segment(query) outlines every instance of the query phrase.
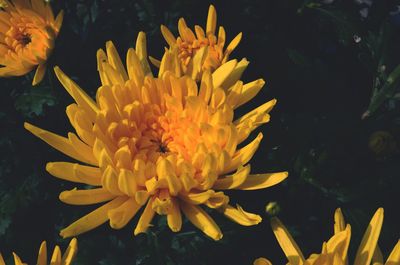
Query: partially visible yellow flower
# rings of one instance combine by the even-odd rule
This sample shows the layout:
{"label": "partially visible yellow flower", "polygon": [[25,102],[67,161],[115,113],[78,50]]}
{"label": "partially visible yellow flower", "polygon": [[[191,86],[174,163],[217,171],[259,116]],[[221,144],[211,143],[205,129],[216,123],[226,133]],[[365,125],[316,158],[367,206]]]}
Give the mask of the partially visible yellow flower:
{"label": "partially visible yellow flower", "polygon": [[[290,265],[346,265],[349,263],[348,258],[348,252],[351,236],[351,226],[345,223],[341,210],[337,209],[334,216],[334,235],[328,241],[323,243],[321,253],[317,254],[313,254],[306,260],[303,254],[298,246],[284,225],[275,217],[271,219],[271,223],[273,231],[278,241],[288,260]],[[358,250],[353,265],[396,265],[400,264],[400,239],[396,244],[385,263],[382,254],[377,244],[383,222],[384,213],[383,208],[379,208],[373,216],[358,248]],[[253,265],[264,265],[271,264],[266,258],[258,258]]]}
{"label": "partially visible yellow flower", "polygon": [[[205,31],[201,26],[195,25],[194,33],[187,25],[183,17],[178,20],[178,27],[179,35],[176,39],[174,36],[166,26],[162,25],[161,28],[161,32],[171,49],[178,49],[178,56],[183,73],[197,80],[201,77],[201,71],[208,71],[212,72],[228,61],[229,56],[239,43],[243,33],[239,33],[228,45],[224,50],[226,35],[225,30],[221,25],[218,30],[218,35],[216,35],[217,19],[217,14],[213,5],[210,5],[208,13],[206,28]],[[248,60],[244,59],[237,65],[236,74],[241,75],[248,64]],[[202,70],[196,74],[193,73],[196,69],[197,66]],[[156,59],[150,58],[155,65],[159,65]]]}
{"label": "partially visible yellow flower", "polygon": [[5,0],[0,0],[0,77],[22,76],[31,71],[37,66],[32,85],[36,85],[43,79],[46,68],[46,62],[49,57],[62,24],[63,16],[62,10],[55,19],[50,5],[42,0],[15,0],[11,1]]}
{"label": "partially visible yellow flower", "polygon": [[[77,241],[76,237],[71,240],[67,249],[63,256],[59,247],[60,246],[56,246],[52,254],[50,262],[48,264],[47,257],[48,259],[47,252],[47,248],[46,241],[43,241],[40,247],[36,264],[39,265],[68,265],[72,264],[72,262],[78,250]],[[26,265],[26,263],[23,263],[17,254],[13,252],[14,262],[15,265]],[[5,265],[5,261],[0,253],[0,265]]]}
{"label": "partially visible yellow flower", "polygon": [[243,144],[253,130],[269,121],[269,112],[275,104],[276,100],[269,101],[234,121],[234,109],[250,100],[260,89],[251,85],[245,85],[239,80],[231,90],[222,90],[221,85],[232,73],[223,65],[212,74],[208,71],[203,72],[200,84],[180,72],[176,51],[167,50],[161,62],[158,77],[153,77],[147,60],[146,41],[144,33],[140,33],[136,43],[136,50],[132,48],[128,50],[125,68],[112,42],[107,42],[105,51],[100,49],[97,54],[98,69],[102,85],[97,92],[95,101],[59,69],[55,68],[56,76],[76,102],[67,107],[66,113],[77,134],[71,133],[65,138],[26,123],[25,128],[58,150],[87,165],[65,162],[47,163],[46,169],[53,176],[70,181],[95,186],[89,189],[64,191],[59,196],[63,202],[75,205],[106,203],[61,231],[62,237],[71,237],[93,229],[109,220],[111,228],[118,229],[124,227],[143,206],[143,211],[134,231],[134,235],[147,231],[155,214],[166,215],[169,228],[176,233],[182,227],[182,213],[197,227],[214,240],[218,240],[223,236],[218,226],[200,205],[217,210],[237,223],[247,226],[258,224],[261,220],[261,216],[244,211],[240,206],[234,207],[229,204],[229,197],[222,191],[231,189],[250,190],[267,188],[284,180],[287,176],[287,172],[260,174],[251,175],[249,162],[259,146],[263,136],[260,132],[253,140]]}

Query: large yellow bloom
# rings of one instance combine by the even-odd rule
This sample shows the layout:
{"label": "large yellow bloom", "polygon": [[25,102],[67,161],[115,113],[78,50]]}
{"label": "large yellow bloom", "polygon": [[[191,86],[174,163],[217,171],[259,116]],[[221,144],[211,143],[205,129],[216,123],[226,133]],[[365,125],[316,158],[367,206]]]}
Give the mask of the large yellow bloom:
{"label": "large yellow bloom", "polygon": [[[323,243],[321,254],[313,254],[306,260],[300,249],[284,225],[276,218],[271,219],[271,224],[276,237],[288,260],[291,265],[348,265],[348,252],[351,236],[351,226],[348,224],[346,225],[344,218],[340,209],[337,209],[334,216],[334,236],[327,241]],[[383,222],[384,211],[380,207],[372,218],[360,244],[353,265],[396,265],[400,264],[400,239],[397,243],[385,263],[381,252],[377,244]],[[268,265],[272,264],[267,259],[259,258],[254,263],[254,265]]]}
{"label": "large yellow bloom", "polygon": [[[218,30],[218,36],[216,35],[217,17],[216,11],[213,5],[210,5],[208,13],[207,22],[205,32],[200,26],[196,25],[194,29],[195,33],[188,27],[183,17],[178,20],[178,28],[179,34],[178,38],[175,38],[168,28],[163,25],[161,27],[161,32],[171,49],[177,49],[178,51],[179,64],[183,72],[188,75],[197,80],[200,78],[203,71],[214,71],[223,64],[228,61],[229,56],[239,43],[243,33],[239,33],[228,45],[224,51],[224,49],[226,38],[226,34],[224,29],[221,25]],[[248,64],[247,59],[242,59],[236,68],[236,75],[241,75]],[[150,58],[155,65],[159,65],[159,62],[152,58]],[[202,71],[194,73],[196,71],[196,67],[200,67]]]}
{"label": "large yellow bloom", "polygon": [[66,113],[77,134],[71,133],[65,138],[26,123],[25,128],[63,153],[88,165],[65,162],[48,163],[46,169],[53,176],[74,182],[96,186],[85,190],[74,189],[60,193],[60,199],[67,204],[84,205],[108,202],[61,231],[61,236],[66,237],[77,235],[92,229],[109,220],[111,228],[118,229],[124,227],[145,204],[144,210],[137,224],[134,234],[145,232],[155,214],[166,215],[168,224],[172,231],[180,231],[182,223],[181,212],[197,227],[210,237],[217,240],[223,236],[217,225],[200,205],[216,209],[240,225],[254,225],[262,221],[260,216],[246,212],[239,206],[233,207],[228,204],[229,198],[222,191],[229,189],[250,190],[266,188],[279,183],[287,177],[287,172],[251,175],[249,161],[259,146],[262,136],[261,132],[245,146],[238,148],[257,127],[269,121],[268,113],[277,102],[273,99],[234,121],[234,109],[250,100],[260,89],[252,83],[244,85],[240,80],[229,90],[223,90],[219,85],[230,77],[235,61],[228,62],[212,74],[205,70],[199,85],[189,77],[182,74],[176,62],[177,54],[172,51],[165,51],[157,78],[152,76],[147,59],[145,34],[140,32],[137,40],[136,51],[132,48],[128,50],[125,69],[112,42],[107,43],[105,52],[100,49],[97,54],[99,72],[102,83],[94,101],[56,66],[55,71],[59,80],[76,102],[67,107]]}
{"label": "large yellow bloom", "polygon": [[57,36],[61,26],[63,18],[63,12],[60,12],[55,19],[50,5],[43,0],[14,0],[10,2],[7,0],[0,0],[0,77],[20,76],[24,75],[32,70],[37,66],[36,72],[33,80],[32,85],[38,84],[44,76],[46,68],[46,62],[54,46],[55,39]]}
{"label": "large yellow bloom", "polygon": [[[76,237],[71,240],[67,249],[63,256],[59,247],[60,246],[55,247],[51,257],[50,263],[47,262],[47,248],[46,241],[43,241],[40,247],[36,264],[39,265],[45,265],[49,264],[54,265],[70,265],[72,262],[78,250],[77,241]],[[26,265],[26,263],[23,263],[17,254],[13,252],[14,262],[15,265]],[[0,265],[5,265],[5,261],[0,253]]]}

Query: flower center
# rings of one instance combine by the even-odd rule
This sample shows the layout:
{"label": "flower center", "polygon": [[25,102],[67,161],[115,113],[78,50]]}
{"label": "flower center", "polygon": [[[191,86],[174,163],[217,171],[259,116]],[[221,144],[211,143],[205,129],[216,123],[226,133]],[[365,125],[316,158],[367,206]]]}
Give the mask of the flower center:
{"label": "flower center", "polygon": [[21,45],[22,44],[24,46],[25,46],[31,42],[32,41],[31,36],[30,34],[24,33],[20,35],[17,39]]}

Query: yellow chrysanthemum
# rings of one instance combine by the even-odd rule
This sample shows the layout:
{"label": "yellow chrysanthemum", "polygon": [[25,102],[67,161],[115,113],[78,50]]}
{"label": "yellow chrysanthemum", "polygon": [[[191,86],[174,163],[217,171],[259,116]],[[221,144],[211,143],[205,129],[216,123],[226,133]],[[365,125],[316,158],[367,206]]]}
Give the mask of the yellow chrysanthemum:
{"label": "yellow chrysanthemum", "polygon": [[0,77],[7,77],[24,75],[32,70],[37,66],[36,72],[33,80],[32,85],[36,85],[43,79],[46,68],[46,62],[54,46],[55,39],[59,32],[63,18],[63,12],[60,12],[55,19],[52,10],[49,4],[42,0],[14,0],[10,2],[7,0],[0,0]]}
{"label": "yellow chrysanthemum", "polygon": [[[157,79],[152,76],[147,59],[145,34],[140,32],[136,46],[136,51],[132,48],[127,51],[127,72],[112,42],[107,43],[105,52],[100,49],[97,54],[99,72],[102,83],[94,101],[56,66],[55,71],[60,81],[77,103],[67,107],[66,113],[77,134],[71,133],[65,138],[26,123],[25,128],[63,153],[88,165],[65,162],[48,163],[46,169],[53,176],[74,182],[97,186],[91,189],[63,191],[59,198],[67,204],[82,205],[108,202],[61,231],[61,236],[66,237],[77,235],[92,229],[109,220],[111,228],[118,229],[124,227],[134,216],[142,206],[146,205],[134,231],[135,235],[146,231],[155,213],[167,216],[167,222],[172,231],[180,231],[182,223],[181,212],[197,227],[210,237],[217,240],[223,236],[217,225],[200,205],[216,209],[240,225],[256,225],[262,220],[260,216],[246,212],[239,206],[233,207],[228,204],[229,198],[222,192],[229,189],[250,190],[266,188],[279,183],[287,177],[287,172],[251,175],[249,161],[257,149],[262,137],[261,133],[248,144],[238,148],[257,127],[269,121],[268,113],[277,102],[273,99],[234,121],[234,109],[252,98],[259,89],[239,81],[229,90],[223,90],[219,85],[225,80],[231,78],[229,71],[222,69],[233,69],[223,65],[212,74],[206,70],[202,76],[200,86],[188,76],[182,76],[176,62],[177,54],[167,50],[163,57]],[[230,66],[236,62],[227,62]]]}
{"label": "yellow chrysanthemum", "polygon": [[[50,263],[47,262],[47,248],[46,241],[43,241],[40,247],[36,264],[39,265],[45,265],[49,264],[54,265],[70,265],[72,262],[78,250],[77,241],[76,237],[71,240],[67,249],[63,256],[59,247],[60,246],[55,247],[51,257]],[[26,265],[26,263],[23,263],[17,254],[13,252],[14,262],[15,265]],[[0,265],[5,265],[5,261],[0,253]]]}
{"label": "yellow chrysanthemum", "polygon": [[[348,265],[348,252],[351,236],[351,226],[348,224],[346,225],[344,218],[340,209],[337,209],[334,216],[334,236],[327,241],[323,243],[321,254],[313,254],[306,260],[303,254],[298,246],[284,225],[276,218],[271,219],[271,224],[276,237],[288,260],[291,265]],[[400,264],[400,239],[396,244],[385,263],[382,254],[377,244],[383,222],[384,211],[380,207],[372,218],[360,244],[353,265],[396,265]],[[253,265],[272,265],[266,258],[258,258]]]}
{"label": "yellow chrysanthemum", "polygon": [[[195,27],[195,33],[188,27],[183,17],[179,19],[178,24],[179,37],[175,38],[168,28],[163,25],[161,27],[161,32],[171,49],[177,49],[178,51],[179,64],[184,74],[191,76],[195,79],[200,80],[202,71],[208,71],[212,72],[228,61],[229,56],[239,43],[243,33],[239,33],[228,45],[224,51],[226,36],[224,28],[220,25],[218,32],[218,36],[216,36],[217,14],[213,5],[210,5],[207,20],[206,29],[204,32],[203,28],[197,25]],[[248,65],[248,61],[246,59],[242,59],[236,68],[235,74],[240,76]],[[151,57],[150,56],[151,61],[158,67],[160,63],[158,61]],[[200,67],[201,71],[197,71],[196,67]]]}

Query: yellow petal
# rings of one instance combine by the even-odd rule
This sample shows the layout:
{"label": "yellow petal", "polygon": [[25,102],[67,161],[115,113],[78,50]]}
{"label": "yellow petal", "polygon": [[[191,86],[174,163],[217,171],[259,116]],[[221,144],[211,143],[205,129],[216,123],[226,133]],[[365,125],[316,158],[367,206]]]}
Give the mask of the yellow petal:
{"label": "yellow petal", "polygon": [[84,190],[77,190],[75,187],[74,189],[67,191],[60,192],[59,199],[65,203],[73,205],[85,205],[96,204],[102,202],[109,201],[114,198],[116,197],[107,190],[103,188],[92,189]]}
{"label": "yellow petal", "polygon": [[127,54],[126,61],[129,78],[135,80],[136,85],[141,87],[143,84],[145,74],[142,68],[140,60],[135,51],[133,48],[129,48]]}
{"label": "yellow petal", "polygon": [[243,85],[242,91],[238,102],[235,107],[236,108],[246,103],[256,96],[263,86],[264,86],[265,82],[263,79],[259,79],[254,81]]}
{"label": "yellow petal", "polygon": [[95,167],[86,166],[75,163],[63,162],[50,162],[46,164],[46,170],[52,175],[58,178],[69,181],[79,183],[84,183],[90,185],[97,186],[101,186],[101,171],[99,168]]}
{"label": "yellow petal", "polygon": [[294,265],[296,264],[300,265],[304,264],[305,260],[303,255],[300,249],[286,228],[280,221],[278,218],[274,217],[272,218],[271,219],[271,225],[274,233],[281,247],[284,252],[290,263]]}
{"label": "yellow petal", "polygon": [[77,160],[90,164],[96,164],[98,161],[94,161],[92,157],[87,158],[78,153],[75,148],[72,144],[69,139],[60,136],[45,130],[41,129],[26,122],[25,121],[24,127],[33,134],[47,143],[54,148],[67,155]]}
{"label": "yellow petal", "polygon": [[176,39],[172,33],[170,32],[168,28],[163,25],[161,25],[161,32],[164,38],[167,42],[169,46],[173,47],[176,43]]}
{"label": "yellow petal", "polygon": [[380,249],[379,245],[377,245],[374,252],[371,262],[374,265],[382,265],[384,264],[383,255]]}
{"label": "yellow petal", "polygon": [[33,86],[35,86],[41,82],[46,72],[46,64],[44,63],[40,64],[39,64],[36,70],[32,83]]}
{"label": "yellow petal", "polygon": [[243,58],[243,59],[239,61],[235,68],[221,86],[226,90],[231,87],[238,81],[239,81],[244,71],[247,67],[249,65],[249,61],[245,58]]}
{"label": "yellow petal", "polygon": [[334,232],[335,234],[340,232],[344,230],[346,226],[344,218],[342,212],[340,208],[337,208],[334,215]]}
{"label": "yellow petal", "polygon": [[338,254],[343,263],[346,261],[348,253],[348,248],[350,243],[351,235],[351,230],[350,225],[347,225],[346,229],[340,232],[335,234],[327,243],[326,245],[328,253],[331,253]]}
{"label": "yellow petal", "polygon": [[160,68],[161,62],[161,61],[151,56],[149,56],[149,59],[152,64],[158,68]]}
{"label": "yellow petal", "polygon": [[78,243],[76,238],[73,238],[70,242],[68,247],[63,256],[62,255],[62,260],[61,264],[64,265],[70,265],[72,262],[77,253],[78,249]]}
{"label": "yellow petal", "polygon": [[154,216],[155,212],[152,207],[152,205],[154,201],[154,197],[151,197],[151,198],[148,202],[140,218],[134,231],[134,235],[137,235],[141,233],[145,233],[150,225],[152,225],[150,223]]}
{"label": "yellow petal", "polygon": [[385,265],[396,265],[400,264],[400,240],[399,240],[393,249],[386,262]]}
{"label": "yellow petal", "polygon": [[361,243],[358,249],[355,260],[354,265],[369,265],[376,247],[377,243],[380,233],[383,221],[384,212],[383,208],[379,208],[376,212],[372,218],[366,231],[364,235]]}
{"label": "yellow petal", "polygon": [[220,190],[228,189],[232,189],[236,188],[241,185],[245,182],[250,172],[250,165],[247,165],[244,167],[239,168],[235,174],[226,176],[227,177],[221,178],[216,180],[213,186],[213,189]]}
{"label": "yellow petal", "polygon": [[152,75],[151,72],[150,67],[147,60],[147,51],[146,36],[144,32],[139,32],[136,42],[136,49],[135,47],[136,53],[141,63],[143,71],[144,71],[145,75]]}
{"label": "yellow petal", "polygon": [[60,30],[63,20],[64,15],[64,11],[62,9],[58,14],[55,20],[54,26],[58,32]]}
{"label": "yellow petal", "polygon": [[253,156],[257,150],[258,147],[263,137],[262,133],[259,133],[255,139],[247,145],[238,150],[234,155],[230,164],[226,165],[225,169],[224,169],[223,173],[228,173],[242,165],[243,165],[250,161],[250,160]]}
{"label": "yellow petal", "polygon": [[260,258],[256,259],[253,263],[253,265],[272,265],[272,263],[268,260],[264,258]]}
{"label": "yellow petal", "polygon": [[95,102],[72,80],[67,76],[65,74],[57,65],[54,69],[55,72],[57,77],[67,91],[77,103],[77,104],[83,108],[91,120],[93,123],[96,119],[97,114],[99,110]]}
{"label": "yellow petal", "polygon": [[212,74],[213,84],[214,88],[221,87],[222,85],[228,78],[237,66],[237,60],[235,59],[233,60],[231,60],[225,63],[216,69]]}
{"label": "yellow petal", "polygon": [[14,261],[15,265],[25,265],[27,264],[23,263],[17,254],[13,252]]}
{"label": "yellow petal", "polygon": [[241,225],[245,226],[249,226],[256,225],[262,221],[262,220],[261,216],[244,211],[238,204],[236,209],[230,205],[228,205],[222,209],[221,210],[222,213],[227,217],[233,221]]}
{"label": "yellow petal", "polygon": [[172,204],[172,206],[169,213],[167,215],[167,221],[168,225],[173,232],[177,232],[181,230],[182,222],[181,212],[179,206],[179,204],[176,198],[171,198]]}
{"label": "yellow petal", "polygon": [[[0,265],[6,265],[4,260],[0,252]],[[43,264],[39,264],[37,265],[41,265]]]}
{"label": "yellow petal", "polygon": [[189,204],[182,201],[183,202],[180,202],[181,209],[185,215],[190,221],[190,222],[202,231],[208,236],[215,240],[219,240],[221,239],[223,235],[218,226],[210,216],[202,209],[198,206]]}
{"label": "yellow petal", "polygon": [[106,49],[109,61],[109,63],[113,66],[116,71],[120,73],[125,81],[128,80],[128,76],[124,67],[121,60],[120,56],[119,56],[115,46],[114,45],[112,41],[108,41],[107,43],[106,41]]}
{"label": "yellow petal", "polygon": [[215,192],[212,190],[208,190],[203,192],[197,193],[193,192],[186,194],[181,194],[180,197],[183,200],[191,204],[195,204],[196,205],[205,203]]}
{"label": "yellow petal", "polygon": [[212,5],[210,5],[208,12],[206,28],[206,32],[207,36],[210,34],[214,35],[215,33],[217,21],[217,15],[215,7]]}
{"label": "yellow petal", "polygon": [[241,40],[242,36],[242,33],[239,33],[228,45],[224,53],[224,57],[222,61],[223,63],[228,60],[229,56],[233,51],[239,44]]}
{"label": "yellow petal", "polygon": [[135,199],[136,198],[129,198],[129,199],[118,207],[109,211],[108,216],[110,220],[110,226],[115,229],[120,229],[124,227],[135,215],[141,207],[142,205],[138,204]]}
{"label": "yellow petal", "polygon": [[127,200],[127,197],[121,197],[116,198],[100,207],[90,213],[79,219],[64,229],[60,231],[60,236],[64,238],[75,236],[83,233],[93,229],[103,224],[109,219],[108,215],[108,211],[109,211],[118,207]]}
{"label": "yellow petal", "polygon": [[[43,241],[40,246],[37,261],[37,265],[47,265],[47,250],[46,241]],[[0,263],[1,265],[1,261]]]}
{"label": "yellow petal", "polygon": [[60,246],[56,246],[54,249],[50,262],[51,265],[61,265],[61,261],[62,259],[61,255],[61,251],[59,247]]}
{"label": "yellow petal", "polygon": [[245,190],[253,190],[262,189],[273,186],[281,182],[287,178],[288,176],[288,172],[279,172],[277,173],[273,173],[259,174],[249,175],[244,183],[236,188],[236,189]]}

